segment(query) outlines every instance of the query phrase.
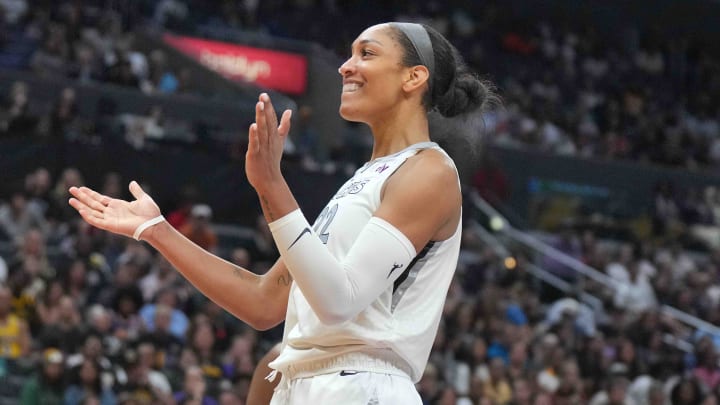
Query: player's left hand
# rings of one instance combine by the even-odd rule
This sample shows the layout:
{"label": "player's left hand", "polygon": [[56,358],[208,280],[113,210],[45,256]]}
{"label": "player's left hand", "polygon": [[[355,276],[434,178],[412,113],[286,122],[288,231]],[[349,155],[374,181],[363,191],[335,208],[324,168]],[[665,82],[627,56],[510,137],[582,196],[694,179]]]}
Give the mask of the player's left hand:
{"label": "player's left hand", "polygon": [[256,119],[249,129],[249,141],[246,156],[246,174],[249,182],[257,191],[265,187],[270,187],[276,182],[282,179],[280,164],[285,141],[290,129],[291,110],[284,110],[278,126],[277,115],[268,94],[261,93],[255,107]]}

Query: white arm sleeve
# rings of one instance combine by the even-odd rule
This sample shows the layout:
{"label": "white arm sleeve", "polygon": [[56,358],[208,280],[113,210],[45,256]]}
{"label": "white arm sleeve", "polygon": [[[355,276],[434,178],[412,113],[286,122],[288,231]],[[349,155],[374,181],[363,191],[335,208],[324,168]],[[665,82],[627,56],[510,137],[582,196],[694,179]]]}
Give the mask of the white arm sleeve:
{"label": "white arm sleeve", "polygon": [[360,233],[343,261],[338,261],[316,235],[300,210],[298,209],[269,224],[270,229],[283,260],[301,291],[319,319],[326,324],[338,324],[354,317],[367,307],[404,272],[416,255],[414,247],[407,237],[391,224],[374,216]]}

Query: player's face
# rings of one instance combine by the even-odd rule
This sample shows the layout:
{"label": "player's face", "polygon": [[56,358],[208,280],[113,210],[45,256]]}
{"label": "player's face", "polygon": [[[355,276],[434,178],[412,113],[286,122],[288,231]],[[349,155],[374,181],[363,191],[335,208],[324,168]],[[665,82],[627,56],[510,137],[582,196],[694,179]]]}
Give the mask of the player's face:
{"label": "player's face", "polygon": [[382,119],[383,115],[392,114],[392,110],[403,98],[402,85],[403,75],[408,70],[402,66],[401,59],[403,52],[402,48],[392,35],[389,27],[385,23],[367,28],[352,44],[350,58],[343,63],[339,70],[343,80],[340,110],[340,114],[345,120],[370,123],[375,120]]}

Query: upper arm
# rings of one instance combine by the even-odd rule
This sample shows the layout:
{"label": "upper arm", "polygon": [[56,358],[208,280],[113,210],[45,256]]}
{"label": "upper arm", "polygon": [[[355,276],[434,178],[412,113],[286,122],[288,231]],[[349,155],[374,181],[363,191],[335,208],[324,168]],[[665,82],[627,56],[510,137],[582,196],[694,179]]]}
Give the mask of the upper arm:
{"label": "upper arm", "polygon": [[392,224],[410,240],[418,253],[431,240],[442,240],[452,236],[460,219],[461,195],[456,171],[451,161],[442,153],[432,150],[426,150],[411,158],[392,175],[386,183],[380,206],[374,215]]}
{"label": "upper arm", "polygon": [[290,289],[293,280],[282,258],[279,258],[271,268],[261,277],[259,285],[263,302],[257,303],[265,308],[263,318],[256,327],[259,329],[269,329],[279,324],[285,319]]}

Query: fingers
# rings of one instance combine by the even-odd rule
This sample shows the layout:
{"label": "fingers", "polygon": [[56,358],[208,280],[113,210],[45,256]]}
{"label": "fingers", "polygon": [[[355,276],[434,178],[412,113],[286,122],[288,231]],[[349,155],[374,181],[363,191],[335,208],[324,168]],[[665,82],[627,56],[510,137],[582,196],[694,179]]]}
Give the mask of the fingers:
{"label": "fingers", "polygon": [[257,153],[260,148],[258,137],[257,123],[252,123],[249,128],[248,143],[248,151],[250,152]]}
{"label": "fingers", "polygon": [[86,207],[90,209],[95,210],[102,212],[109,203],[111,199],[87,187],[71,187],[69,190],[70,193]]}
{"label": "fingers", "polygon": [[79,214],[90,224],[94,226],[101,227],[104,217],[102,212],[96,210],[89,207],[79,200],[75,198],[69,198],[69,204],[78,211]]}
{"label": "fingers", "polygon": [[278,126],[277,121],[277,115],[273,105],[268,94],[266,93],[261,93],[259,97],[260,102],[264,103],[264,109],[266,122],[269,128],[272,129],[276,128]]}
{"label": "fingers", "polygon": [[283,112],[279,126],[276,112],[267,93],[261,93],[255,107],[256,121],[249,129],[249,140],[248,151],[255,153],[261,152],[259,150],[267,145],[275,145],[278,137],[282,140],[288,135],[290,128],[290,123],[292,111],[288,109]]}
{"label": "fingers", "polygon": [[265,106],[263,102],[259,101],[256,105],[256,114],[255,121],[257,138],[260,145],[264,145],[268,142],[269,134],[265,113],[264,112]]}
{"label": "fingers", "polygon": [[283,114],[281,118],[280,124],[278,128],[278,132],[281,137],[285,137],[289,133],[290,127],[290,123],[292,115],[292,110],[288,109],[283,112]]}
{"label": "fingers", "polygon": [[145,196],[146,194],[139,184],[135,181],[134,180],[130,182],[129,186],[129,190],[134,197],[138,200]]}

